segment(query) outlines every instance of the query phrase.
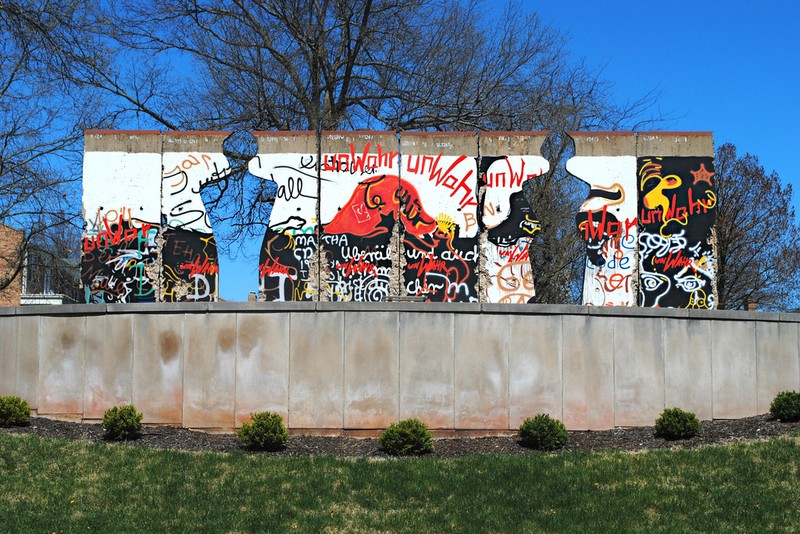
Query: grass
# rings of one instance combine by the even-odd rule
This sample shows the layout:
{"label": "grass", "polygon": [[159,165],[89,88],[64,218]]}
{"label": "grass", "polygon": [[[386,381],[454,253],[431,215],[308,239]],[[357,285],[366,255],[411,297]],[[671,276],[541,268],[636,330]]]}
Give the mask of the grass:
{"label": "grass", "polygon": [[280,458],[265,455],[194,453],[150,450],[133,446],[43,439],[30,435],[0,434],[0,532],[189,532],[410,532],[665,531],[800,531],[800,483],[800,437],[786,438],[745,445],[637,453],[570,453],[517,456],[477,456],[460,459],[406,458],[385,460],[318,457]]}

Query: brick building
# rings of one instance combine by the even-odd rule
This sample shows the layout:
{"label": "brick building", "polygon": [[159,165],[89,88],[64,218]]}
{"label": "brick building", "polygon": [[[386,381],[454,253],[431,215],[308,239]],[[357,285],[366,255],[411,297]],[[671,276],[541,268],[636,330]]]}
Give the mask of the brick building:
{"label": "brick building", "polygon": [[23,277],[21,272],[15,276],[14,275],[20,259],[19,256],[24,237],[24,232],[20,230],[1,224],[0,225],[0,286],[4,286],[8,278],[13,276],[13,280],[4,289],[0,290],[0,306],[17,306],[21,305],[21,300],[23,284]]}

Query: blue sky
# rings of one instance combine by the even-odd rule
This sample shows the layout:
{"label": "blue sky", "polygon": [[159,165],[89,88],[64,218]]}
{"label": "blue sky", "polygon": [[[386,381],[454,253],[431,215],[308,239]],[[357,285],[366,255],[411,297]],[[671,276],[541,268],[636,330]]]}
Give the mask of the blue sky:
{"label": "blue sky", "polygon": [[[733,142],[741,154],[748,152],[757,156],[767,171],[777,171],[784,183],[793,183],[795,211],[800,209],[800,176],[792,160],[800,150],[793,140],[792,130],[800,121],[800,31],[796,26],[800,20],[800,2],[786,0],[765,2],[746,1],[672,0],[668,2],[572,0],[523,0],[522,8],[540,13],[542,21],[569,35],[568,49],[576,60],[583,58],[588,66],[603,70],[602,77],[613,84],[613,93],[619,101],[636,100],[653,89],[662,92],[653,114],[675,118],[649,129],[681,131],[712,131],[716,145]],[[256,289],[256,268],[240,256],[235,265],[223,258],[220,281],[221,297],[228,300],[246,300],[248,291]]]}
{"label": "blue sky", "polygon": [[524,9],[538,12],[542,20],[569,34],[569,49],[575,57],[583,57],[589,66],[604,67],[603,78],[614,84],[614,93],[620,100],[635,99],[653,89],[663,92],[655,111],[676,119],[657,126],[658,130],[713,131],[716,146],[732,141],[741,155],[747,152],[757,156],[767,171],[775,171],[794,188],[794,205],[797,212],[800,199],[800,177],[793,160],[798,151],[792,131],[800,122],[800,39],[800,3],[793,0],[759,2],[738,0],[718,1],[709,0],[652,2],[647,1],[525,0]]}

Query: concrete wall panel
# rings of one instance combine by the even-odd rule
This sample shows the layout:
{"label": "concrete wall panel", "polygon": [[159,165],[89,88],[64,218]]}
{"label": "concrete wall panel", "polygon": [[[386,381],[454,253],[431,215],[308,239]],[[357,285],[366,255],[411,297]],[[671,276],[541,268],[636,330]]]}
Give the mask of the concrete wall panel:
{"label": "concrete wall panel", "polygon": [[661,318],[646,318],[624,319],[615,316],[613,320],[614,338],[615,411],[615,426],[651,426],[665,407],[664,384],[663,323]]}
{"label": "concrete wall panel", "polygon": [[41,328],[39,340],[40,348],[39,396],[38,409],[39,414],[52,414],[79,415],[83,413],[84,358],[85,354],[85,317],[55,316],[41,318]]}
{"label": "concrete wall panel", "polygon": [[613,329],[610,321],[605,321],[596,317],[582,316],[563,316],[563,365],[564,387],[563,422],[568,428],[596,430],[612,428],[615,424],[614,417]]}
{"label": "concrete wall panel", "polygon": [[638,155],[661,156],[714,156],[713,136],[711,132],[638,132],[636,138]]}
{"label": "concrete wall panel", "polygon": [[509,429],[516,430],[525,419],[544,412],[558,419],[563,419],[562,400],[563,389],[562,372],[562,317],[557,315],[545,316],[511,315],[509,321]]}
{"label": "concrete wall panel", "polygon": [[85,223],[81,264],[81,279],[85,287],[90,289],[86,300],[93,303],[154,301],[158,284],[158,254],[156,240],[161,219],[162,136],[160,132],[87,131],[84,138],[85,148],[83,163],[83,211]]}
{"label": "concrete wall panel", "polygon": [[16,394],[27,400],[33,410],[38,409],[39,397],[39,350],[40,316],[18,316],[16,320],[18,328],[18,340],[17,345],[19,352],[16,369]]}
{"label": "concrete wall panel", "polygon": [[203,427],[232,428],[234,424],[235,396],[235,366],[237,331],[236,314],[220,313],[212,316],[205,314],[191,314],[186,316],[184,327],[185,353],[183,416],[183,425],[187,427]]}
{"label": "concrete wall panel", "polygon": [[345,428],[364,428],[381,429],[398,420],[399,370],[399,314],[387,312],[355,312],[345,314],[345,324],[344,379],[345,387],[344,424]]}
{"label": "concrete wall panel", "polygon": [[423,420],[429,427],[439,429],[452,429],[454,425],[453,403],[454,399],[453,383],[454,377],[454,318],[453,314],[437,313],[422,313],[418,314],[403,314],[400,318],[400,352],[403,356],[400,361],[399,387],[400,393],[399,420],[414,417]]}
{"label": "concrete wall panel", "polygon": [[[525,308],[494,305],[439,305],[411,303],[258,305],[131,305],[88,310],[85,306],[18,308],[16,313],[0,315],[4,372],[2,387],[12,387],[44,415],[98,419],[109,406],[132,401],[144,415],[144,422],[211,428],[231,428],[256,411],[278,411],[292,429],[378,429],[405,417],[418,417],[436,429],[515,431],[523,419],[545,411],[575,430],[651,424],[662,408],[676,406],[695,412],[701,419],[746,417],[764,413],[777,391],[800,388],[800,318],[787,314],[541,306]],[[9,365],[9,348],[16,346],[16,363]]]}
{"label": "concrete wall panel", "polygon": [[0,396],[14,395],[18,395],[17,374],[19,356],[19,352],[17,343],[18,329],[18,318],[11,316],[0,316],[0,350]]}
{"label": "concrete wall panel", "polygon": [[339,313],[291,313],[289,414],[288,422],[291,427],[298,428],[341,429],[344,423],[343,412],[344,399],[343,384],[344,338],[344,313]]}
{"label": "concrete wall panel", "polygon": [[289,391],[289,346],[290,318],[289,314],[252,314],[244,313],[238,315],[238,337],[236,363],[236,403],[235,418],[237,428],[250,419],[250,413],[272,411],[281,415],[284,421],[288,421]]}
{"label": "concrete wall panel", "polygon": [[397,277],[399,270],[396,266],[397,250],[395,235],[400,207],[397,194],[399,187],[399,149],[395,132],[325,132],[322,137],[322,167],[320,173],[319,219],[324,229],[322,240],[323,281],[321,300],[370,302],[386,300],[392,287],[393,277]]}
{"label": "concrete wall panel", "polygon": [[133,401],[138,410],[143,413],[143,423],[181,424],[183,412],[184,332],[184,314],[136,314],[134,318],[134,361],[133,365],[134,387]]}
{"label": "concrete wall panel", "polygon": [[757,368],[756,355],[755,324],[751,322],[743,323],[728,321],[712,321],[712,365],[713,387],[713,418],[718,419],[738,418],[754,414],[757,410],[757,385],[756,374]]}
{"label": "concrete wall panel", "polygon": [[798,343],[798,323],[761,322],[756,324],[757,358],[757,409],[759,414],[769,412],[770,405],[776,394],[786,390],[800,390],[800,357]]}
{"label": "concrete wall panel", "polygon": [[249,162],[249,171],[255,176],[269,182],[264,186],[275,191],[276,196],[259,255],[259,299],[267,301],[301,301],[318,300],[319,277],[318,264],[318,194],[319,180],[316,169],[317,157],[317,139],[313,132],[259,132],[255,134],[258,144],[258,155]]}
{"label": "concrete wall panel", "polygon": [[508,401],[509,378],[508,373],[508,333],[509,325],[507,316],[501,315],[461,314],[455,317],[454,386],[455,429],[506,429],[509,424]]}
{"label": "concrete wall panel", "polygon": [[113,406],[131,404],[133,396],[133,316],[128,314],[86,316],[86,372],[84,396],[84,418],[102,419],[105,411]]}
{"label": "concrete wall panel", "polygon": [[713,413],[711,338],[711,323],[707,321],[674,321],[665,320],[664,324],[665,394],[665,408],[677,407],[693,412],[702,420],[710,420]]}

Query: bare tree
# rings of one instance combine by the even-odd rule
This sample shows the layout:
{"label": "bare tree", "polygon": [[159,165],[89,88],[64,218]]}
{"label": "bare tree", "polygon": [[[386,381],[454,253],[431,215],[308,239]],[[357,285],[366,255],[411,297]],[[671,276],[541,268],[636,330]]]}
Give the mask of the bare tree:
{"label": "bare tree", "polygon": [[[85,72],[84,78],[116,95],[161,126],[239,130],[309,130],[367,128],[410,130],[566,130],[631,128],[658,95],[649,93],[639,101],[619,106],[612,101],[613,88],[603,82],[600,75],[569,57],[564,36],[513,1],[502,14],[477,0],[222,0],[130,0],[114,12],[95,16],[121,49],[142,54],[158,66],[160,57],[186,62],[181,69],[154,69],[137,90],[123,90],[109,74],[112,64],[95,73]],[[581,200],[582,186],[568,176],[563,167],[572,147],[565,135],[555,136],[549,146],[552,171],[529,190],[531,200],[544,223],[534,255],[537,290],[544,302],[575,302],[583,249],[574,229],[574,213]],[[234,230],[227,238],[239,239],[257,230],[262,210],[248,208],[271,196],[260,181],[247,182],[243,171],[203,192],[212,212]],[[192,84],[191,97],[176,97],[185,107],[181,110],[165,106],[164,91],[180,91],[187,76]],[[87,56],[79,62],[90,70],[103,64]]]}
{"label": "bare tree", "polygon": [[[0,223],[23,230],[24,234],[19,246],[6,249],[2,262],[7,268],[0,275],[0,289],[8,286],[21,271],[29,251],[36,246],[42,255],[62,256],[68,254],[58,237],[66,231],[64,227],[75,223],[79,216],[78,208],[68,197],[77,193],[79,178],[79,141],[82,136],[77,109],[58,77],[53,75],[50,62],[53,58],[48,52],[50,30],[59,23],[48,15],[47,9],[58,11],[59,6],[39,6],[33,3],[8,1],[0,4],[0,116]],[[73,251],[78,243],[72,243]]]}
{"label": "bare tree", "polygon": [[[38,3],[21,0],[4,3],[0,11],[19,28],[15,43],[27,36],[34,45],[33,61],[72,94],[80,94],[95,110],[73,124],[88,127],[154,127],[171,129],[304,130],[375,128],[406,130],[566,130],[631,127],[658,95],[650,94],[631,104],[617,106],[611,97],[614,89],[602,82],[601,75],[569,57],[564,36],[513,1],[502,14],[478,0],[133,0],[112,3],[88,3],[66,0]],[[552,170],[529,190],[530,199],[544,223],[533,256],[540,301],[575,302],[583,250],[574,230],[573,215],[581,200],[582,186],[567,175],[563,167],[572,147],[564,135],[555,135],[547,145]],[[253,147],[243,151],[233,146],[249,144],[239,137],[226,145],[239,172],[203,192],[214,216],[229,228],[228,242],[257,234],[272,192],[264,189],[264,180],[248,180],[246,160]]]}
{"label": "bare tree", "polygon": [[742,309],[749,300],[764,310],[791,310],[798,306],[798,288],[800,284],[800,228],[791,205],[792,193],[791,184],[782,185],[780,178],[775,172],[767,173],[756,157],[750,154],[738,156],[735,145],[727,142],[716,149],[716,174],[718,193],[716,239],[718,257],[717,274],[718,307],[722,309]]}

